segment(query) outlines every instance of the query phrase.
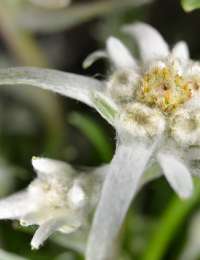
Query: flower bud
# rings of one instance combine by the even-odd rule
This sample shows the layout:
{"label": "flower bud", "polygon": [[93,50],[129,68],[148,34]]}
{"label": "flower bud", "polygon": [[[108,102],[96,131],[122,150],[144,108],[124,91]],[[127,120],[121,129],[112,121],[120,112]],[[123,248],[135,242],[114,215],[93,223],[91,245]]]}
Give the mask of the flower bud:
{"label": "flower bud", "polygon": [[119,70],[113,74],[110,80],[107,85],[107,90],[109,94],[117,103],[121,103],[126,102],[133,100],[134,96],[135,89],[137,85],[139,76],[134,71],[127,69],[125,70]]}
{"label": "flower bud", "polygon": [[178,110],[172,117],[170,121],[170,125],[171,133],[172,137],[179,143],[183,145],[199,145],[200,143],[200,110],[199,108],[191,110],[183,109]]}
{"label": "flower bud", "polygon": [[165,126],[165,122],[164,118],[160,112],[158,110],[150,108],[145,105],[138,103],[132,103],[134,104],[129,104],[124,107],[123,111],[120,115],[119,120],[119,126],[129,132],[132,136],[139,137],[149,137],[151,138],[161,134],[164,130]]}

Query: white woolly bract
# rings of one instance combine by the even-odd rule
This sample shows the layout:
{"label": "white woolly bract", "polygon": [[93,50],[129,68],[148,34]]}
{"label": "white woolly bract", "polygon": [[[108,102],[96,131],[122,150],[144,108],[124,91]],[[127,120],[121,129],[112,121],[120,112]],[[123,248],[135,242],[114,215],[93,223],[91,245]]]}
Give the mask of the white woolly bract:
{"label": "white woolly bract", "polygon": [[193,184],[190,172],[181,160],[181,159],[176,156],[172,151],[168,152],[162,151],[158,153],[157,158],[159,163],[163,170],[165,176],[171,186],[177,193],[180,197],[184,199],[189,197],[192,195],[193,189]]}
{"label": "white woolly bract", "polygon": [[130,52],[121,42],[121,41],[114,37],[109,37],[106,43],[107,51],[108,54],[112,62],[116,68],[131,68],[133,69],[137,67],[135,59],[132,56]]}

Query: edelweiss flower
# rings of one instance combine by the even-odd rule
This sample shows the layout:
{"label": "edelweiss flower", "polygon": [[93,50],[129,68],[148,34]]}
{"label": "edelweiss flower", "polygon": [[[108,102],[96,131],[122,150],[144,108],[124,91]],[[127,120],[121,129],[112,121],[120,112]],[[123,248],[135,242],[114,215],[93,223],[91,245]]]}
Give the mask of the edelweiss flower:
{"label": "edelweiss flower", "polygon": [[69,164],[59,161],[42,158],[33,158],[32,163],[38,177],[30,184],[26,190],[19,192],[4,199],[0,200],[0,219],[16,219],[20,220],[20,224],[25,226],[34,225],[40,225],[33,237],[31,244],[34,249],[38,249],[41,244],[53,233],[58,230],[64,233],[70,233],[75,231],[86,224],[90,212],[96,205],[101,185],[103,179],[102,168],[100,172],[97,170],[91,174],[78,174]]}
{"label": "edelweiss flower", "polygon": [[0,84],[26,84],[49,89],[64,95],[81,101],[93,107],[116,129],[117,135],[116,152],[110,164],[103,187],[100,200],[95,215],[88,244],[86,260],[108,260],[112,246],[132,200],[137,191],[144,172],[155,162],[159,163],[167,180],[180,197],[186,198],[191,195],[193,188],[191,173],[198,173],[194,162],[200,158],[199,140],[200,130],[200,104],[199,91],[200,82],[199,75],[200,67],[199,63],[190,60],[187,45],[183,42],[177,43],[170,53],[168,46],[160,34],[150,26],[142,23],[125,26],[124,31],[134,37],[138,44],[141,56],[141,62],[137,61],[120,41],[114,37],[110,37],[107,42],[106,51],[98,51],[89,56],[84,63],[84,66],[90,66],[98,57],[108,57],[113,65],[113,73],[107,81],[103,82],[85,77],[56,71],[31,68],[19,68],[0,70]]}

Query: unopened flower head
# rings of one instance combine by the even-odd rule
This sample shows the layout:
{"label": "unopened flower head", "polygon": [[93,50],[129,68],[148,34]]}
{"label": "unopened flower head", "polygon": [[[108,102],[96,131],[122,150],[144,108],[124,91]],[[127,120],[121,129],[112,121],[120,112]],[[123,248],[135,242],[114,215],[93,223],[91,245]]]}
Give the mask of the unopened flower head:
{"label": "unopened flower head", "polygon": [[200,107],[199,109],[195,109],[191,110],[183,109],[178,110],[173,116],[171,120],[171,133],[175,140],[179,143],[187,146],[200,145]]}
{"label": "unopened flower head", "polygon": [[160,112],[155,109],[152,109],[140,103],[129,103],[123,107],[123,110],[121,114],[120,112],[120,117],[117,121],[121,127],[127,131],[132,135],[136,137],[146,138],[153,137],[160,135],[164,130],[165,126],[165,122],[164,118]]}
{"label": "unopened flower head", "polygon": [[[138,84],[136,76],[137,77],[138,76],[134,71],[130,69],[125,69],[127,70],[117,70],[112,76],[108,82],[107,88],[108,94],[110,94],[113,99],[118,103],[126,103],[133,100],[135,90],[135,86]],[[139,81],[139,76],[138,79]]]}

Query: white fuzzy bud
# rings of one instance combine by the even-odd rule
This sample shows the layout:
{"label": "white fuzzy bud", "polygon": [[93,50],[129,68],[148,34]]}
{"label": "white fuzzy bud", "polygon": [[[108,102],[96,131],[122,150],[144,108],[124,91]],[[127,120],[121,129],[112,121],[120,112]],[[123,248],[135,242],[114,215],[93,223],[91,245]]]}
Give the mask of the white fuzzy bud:
{"label": "white fuzzy bud", "polygon": [[109,82],[108,80],[107,88],[108,94],[118,103],[124,102],[128,101],[133,100],[134,96],[135,89],[138,83],[139,77],[139,75],[135,72],[132,70],[127,69],[125,70],[119,70],[113,74],[110,80]]}
{"label": "white fuzzy bud", "polygon": [[172,136],[176,141],[182,145],[187,145],[185,146],[192,145],[199,145],[200,143],[200,109],[186,110],[188,109],[180,109],[173,115],[170,121],[170,125],[171,133]]}
{"label": "white fuzzy bud", "polygon": [[165,122],[164,118],[160,112],[158,110],[147,107],[147,106],[140,103],[132,103],[134,104],[129,104],[124,107],[122,113],[120,113],[119,120],[117,123],[120,128],[125,130],[131,134],[132,136],[139,137],[153,137],[159,135],[164,131],[165,127]]}

